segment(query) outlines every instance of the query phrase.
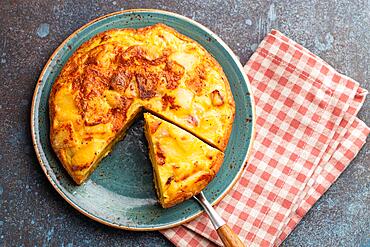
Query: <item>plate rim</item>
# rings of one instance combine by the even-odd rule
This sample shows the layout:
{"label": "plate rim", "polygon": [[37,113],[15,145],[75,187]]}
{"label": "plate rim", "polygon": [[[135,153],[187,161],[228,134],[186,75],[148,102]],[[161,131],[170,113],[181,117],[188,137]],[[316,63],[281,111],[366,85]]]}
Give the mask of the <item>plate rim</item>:
{"label": "plate rim", "polygon": [[198,27],[203,30],[215,39],[230,55],[240,71],[248,89],[250,96],[252,112],[252,123],[250,141],[243,163],[241,167],[234,178],[231,182],[218,198],[215,199],[212,205],[218,204],[227,194],[240,178],[248,163],[252,150],[253,145],[255,138],[255,124],[256,120],[255,107],[255,102],[249,81],[243,70],[243,67],[239,60],[229,46],[224,41],[208,28],[201,24],[183,15],[168,11],[158,9],[144,8],[140,8],[136,9],[130,9],[113,12],[96,18],[83,25],[70,34],[53,52],[45,64],[38,78],[34,91],[32,99],[30,116],[32,141],[38,161],[43,171],[51,184],[63,199],[79,212],[93,220],[108,226],[124,230],[139,231],[151,231],[162,230],[178,226],[191,221],[204,212],[204,209],[187,218],[178,221],[178,222],[156,227],[135,227],[122,225],[102,219],[86,211],[66,196],[62,190],[58,187],[47,171],[46,166],[41,156],[41,151],[44,152],[41,146],[41,143],[37,141],[35,126],[35,117],[36,101],[39,95],[40,89],[46,70],[50,65],[53,59],[56,55],[65,45],[72,38],[79,32],[96,22],[106,18],[124,13],[128,13],[153,12],[168,15],[182,20]]}

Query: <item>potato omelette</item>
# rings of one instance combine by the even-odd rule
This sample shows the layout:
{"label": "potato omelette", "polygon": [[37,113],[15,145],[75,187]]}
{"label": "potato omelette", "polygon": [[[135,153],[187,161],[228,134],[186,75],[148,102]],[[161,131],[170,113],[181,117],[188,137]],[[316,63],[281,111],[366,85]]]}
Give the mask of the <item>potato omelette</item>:
{"label": "potato omelette", "polygon": [[205,143],[188,132],[172,124],[149,113],[144,113],[145,123],[145,133],[149,144],[150,158],[153,166],[154,176],[154,180],[157,192],[161,205],[165,208],[170,207],[189,198],[203,190],[214,177],[218,171],[222,163],[224,155],[221,151]]}
{"label": "potato omelette", "polygon": [[228,81],[219,64],[200,44],[161,23],[138,29],[113,29],[100,33],[80,46],[67,61],[52,88],[49,99],[50,121],[50,137],[52,146],[63,166],[77,184],[83,183],[94,170],[101,159],[111,151],[115,143],[122,139],[127,129],[138,115],[144,110],[149,112],[182,128],[201,140],[223,152],[229,139],[235,112],[235,105]]}

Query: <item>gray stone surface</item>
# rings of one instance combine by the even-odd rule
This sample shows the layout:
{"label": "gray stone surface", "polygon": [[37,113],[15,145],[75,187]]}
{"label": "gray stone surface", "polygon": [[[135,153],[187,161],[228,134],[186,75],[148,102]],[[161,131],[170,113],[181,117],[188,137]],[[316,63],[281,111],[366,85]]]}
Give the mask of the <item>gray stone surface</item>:
{"label": "gray stone surface", "polygon": [[[1,0],[0,5],[0,93],[1,97],[0,108],[1,125],[0,136],[2,140],[0,156],[0,246],[171,246],[169,242],[157,232],[130,232],[113,229],[94,222],[73,209],[59,196],[48,182],[37,161],[32,145],[29,128],[30,105],[33,91],[39,74],[44,64],[57,46],[76,29],[94,18],[110,12],[132,8],[155,8],[173,11],[189,17],[207,26],[221,37],[245,63],[261,40],[271,28],[276,28],[305,46],[342,72],[360,82],[363,87],[370,89],[370,2],[345,0],[307,1],[220,1],[214,0],[198,1],[194,0],[173,2],[167,1],[73,1],[19,1]],[[357,157],[339,179],[319,201],[283,244],[283,246],[370,246],[370,187],[369,144],[366,144]],[[370,104],[368,99],[359,115],[366,123],[370,124],[369,108]]]}

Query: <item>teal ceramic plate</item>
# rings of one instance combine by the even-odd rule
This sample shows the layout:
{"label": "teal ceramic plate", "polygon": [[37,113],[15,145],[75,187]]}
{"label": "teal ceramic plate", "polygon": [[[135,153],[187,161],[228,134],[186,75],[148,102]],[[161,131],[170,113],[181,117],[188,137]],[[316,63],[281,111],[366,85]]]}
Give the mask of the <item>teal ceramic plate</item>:
{"label": "teal ceramic plate", "polygon": [[169,209],[164,209],[158,204],[152,180],[152,170],[148,155],[148,151],[143,131],[143,119],[137,120],[129,130],[127,136],[115,146],[111,154],[102,160],[99,166],[87,182],[80,186],[76,186],[64,170],[53,151],[49,141],[49,129],[48,100],[51,87],[64,64],[76,49],[83,43],[98,33],[114,28],[139,28],[159,23],[163,23],[174,28],[181,33],[197,41],[211,53],[221,65],[230,83],[236,105],[236,115],[224,162],[217,176],[205,189],[205,194],[212,204],[216,203],[222,198],[238,179],[244,168],[253,137],[254,129],[254,107],[248,80],[242,71],[242,67],[236,57],[224,42],[209,30],[203,26],[187,18],[177,14],[156,10],[138,9],[113,13],[94,20],[76,31],[59,46],[43,69],[35,90],[32,106],[31,118],[32,134],[35,150],[42,168],[54,188],[74,207],[82,213],[95,220],[108,225],[124,229],[135,230],[155,230],[169,228],[183,223],[192,219],[201,213],[201,208],[195,201],[191,199]]}

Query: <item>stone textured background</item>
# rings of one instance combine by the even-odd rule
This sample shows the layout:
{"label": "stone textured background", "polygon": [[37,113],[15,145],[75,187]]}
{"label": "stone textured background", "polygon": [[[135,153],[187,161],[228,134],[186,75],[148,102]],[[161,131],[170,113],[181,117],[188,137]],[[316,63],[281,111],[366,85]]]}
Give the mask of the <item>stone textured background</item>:
{"label": "stone textured background", "polygon": [[[271,28],[276,28],[317,54],[341,72],[359,81],[363,87],[370,89],[370,1],[329,0],[323,1],[256,1],[209,0],[199,1],[194,0],[173,2],[169,1],[55,1],[49,0],[31,1],[19,1],[1,0],[0,5],[0,90],[1,97],[0,108],[1,123],[0,136],[2,141],[0,156],[0,246],[172,246],[169,242],[158,232],[131,232],[113,229],[94,222],[76,211],[59,196],[48,182],[38,163],[32,146],[29,121],[31,99],[36,82],[43,66],[56,47],[73,31],[94,18],[115,11],[133,8],[158,8],[183,14],[207,26],[224,40],[240,58],[243,64],[247,61],[260,41]],[[370,145],[366,144],[357,157],[338,180],[312,209],[282,246],[370,246]],[[370,104],[368,99],[359,115],[369,126],[370,122],[369,108]]]}

